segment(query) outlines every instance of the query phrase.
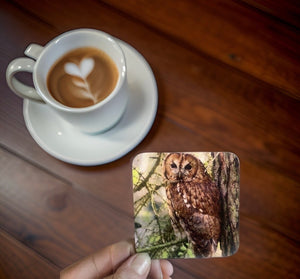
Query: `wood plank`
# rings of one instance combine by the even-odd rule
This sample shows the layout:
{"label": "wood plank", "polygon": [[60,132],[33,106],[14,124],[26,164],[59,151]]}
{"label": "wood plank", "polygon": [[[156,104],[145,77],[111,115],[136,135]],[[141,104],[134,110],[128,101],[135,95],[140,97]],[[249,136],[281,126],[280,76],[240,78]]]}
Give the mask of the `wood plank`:
{"label": "wood plank", "polygon": [[[271,17],[267,16],[245,6],[236,1],[197,1],[197,5],[192,1],[180,1],[174,5],[172,0],[166,1],[139,1],[133,0],[129,1],[107,0],[107,4],[126,13],[168,36],[172,35],[174,40],[184,42],[186,46],[204,53],[221,61],[226,64],[249,74],[258,79],[277,87],[284,92],[296,98],[300,99],[299,80],[300,71],[297,65],[299,61],[299,33],[297,29],[285,25]],[[174,15],[170,18],[168,14]],[[137,10],[137,6],[142,7]]]}
{"label": "wood plank", "polygon": [[[151,151],[181,151],[202,150],[222,150],[220,144],[213,143],[208,140],[181,128],[167,121],[159,119],[159,125],[157,130],[150,134],[149,138],[133,151],[122,159],[107,165],[90,168],[78,167],[59,162],[55,159],[45,153],[40,151],[40,149],[26,131],[23,133],[13,133],[7,127],[4,131],[9,131],[4,135],[11,135],[2,138],[3,142],[10,147],[39,164],[50,167],[52,173],[56,173],[89,191],[101,200],[109,203],[125,212],[129,217],[131,213],[130,203],[132,199],[131,192],[127,190],[131,186],[130,169],[130,162],[134,156],[140,152]],[[298,182],[275,170],[267,170],[262,166],[258,166],[243,156],[240,156],[241,162],[241,212],[273,227],[296,240],[298,239],[299,225],[297,212],[299,211],[299,191]],[[111,180],[112,175],[116,181],[114,188],[109,191],[106,190]],[[157,137],[163,130],[165,137]],[[18,139],[22,139],[23,144],[21,146]],[[20,130],[22,130],[22,125],[19,125]],[[176,137],[179,133],[182,137]]]}
{"label": "wood plank", "polygon": [[59,278],[60,268],[56,266],[52,263],[45,259],[40,255],[36,253],[3,231],[0,231],[0,278],[12,279],[19,278],[34,279],[38,279],[43,278],[48,279]]}
{"label": "wood plank", "polygon": [[[65,12],[61,13],[61,5],[53,1],[47,3],[4,2],[0,14],[0,39],[4,42],[0,47],[0,63],[5,66],[14,56],[20,56],[28,43],[34,41],[43,44],[56,35],[68,29],[86,26],[104,30],[132,44],[145,56],[154,70],[157,79],[160,95],[159,113],[154,126],[147,138],[133,151],[122,159],[107,165],[90,168],[72,166],[58,161],[45,153],[36,145],[26,130],[22,115],[22,102],[6,88],[1,92],[0,107],[0,188],[0,222],[4,229],[28,247],[61,267],[103,246],[132,234],[131,215],[130,162],[135,154],[143,151],[226,150],[237,152],[241,160],[241,247],[238,253],[231,258],[196,261],[175,261],[177,274],[172,278],[254,278],[297,278],[299,271],[298,241],[299,237],[299,189],[298,185],[299,147],[299,102],[281,92],[290,93],[290,88],[277,90],[280,84],[265,85],[265,77],[252,78],[211,58],[215,53],[209,53],[190,43],[186,38],[178,37],[173,33],[164,39],[169,27],[162,27],[133,14],[129,11],[107,5],[94,1],[86,1],[87,7],[84,11],[81,2],[64,1]],[[283,30],[282,23],[273,24],[273,19],[267,18],[261,21],[262,14],[252,10],[246,12],[240,26],[235,27],[233,36],[242,30],[250,30],[250,39],[258,40],[258,46],[268,46],[273,42],[278,55],[283,51],[282,60],[289,54],[296,67],[300,64],[294,58],[294,43],[287,45],[295,38],[293,29]],[[218,22],[211,30],[214,40],[202,42],[207,47],[218,40],[214,30],[224,30],[218,24],[225,22],[224,28],[230,30],[240,16],[232,16],[233,23],[226,22],[231,12],[224,14],[218,7],[214,13],[214,2],[204,7],[204,17],[209,18],[219,15]],[[294,79],[288,75],[279,78],[279,83],[291,81],[291,89],[295,87]],[[4,74],[5,68],[0,66],[0,83],[5,85]],[[267,33],[265,42],[263,32],[269,23],[274,30]],[[233,61],[242,65],[241,71],[249,72],[244,61]],[[233,14],[244,9],[235,1]],[[246,41],[243,50],[257,47]],[[248,15],[259,22],[248,25]],[[265,27],[255,35],[253,28],[259,26]],[[271,74],[278,59],[267,70]],[[223,8],[228,9],[232,4],[222,2]],[[287,38],[291,32],[291,37],[281,43],[277,40]],[[178,9],[170,4],[171,12]],[[156,17],[161,10],[153,12]],[[260,58],[265,58],[263,49]],[[233,55],[229,58],[233,60],[238,57]],[[257,66],[262,67],[266,60]]]}
{"label": "wood plank", "polygon": [[183,261],[181,266],[188,268],[192,272],[198,272],[200,278],[206,279],[215,278],[270,278],[279,279],[283,278],[296,279],[300,277],[300,270],[299,266],[300,262],[299,249],[299,243],[291,241],[278,233],[269,229],[246,217],[242,216],[240,220],[240,247],[238,251],[235,255],[225,258],[201,260],[202,261],[191,260],[193,264]]}
{"label": "wood plank", "polygon": [[[99,4],[91,2],[86,11],[82,12],[82,17],[92,18],[98,13],[103,14],[101,21],[102,26],[111,26],[109,31],[114,34],[120,31],[120,24],[124,27],[122,35],[128,37],[127,41],[132,39],[153,66],[158,82],[162,103],[167,105],[159,109],[183,125],[188,125],[190,129],[206,131],[212,139],[222,138],[225,150],[231,147],[233,139],[243,137],[243,141],[237,140],[238,148],[240,149],[254,160],[263,156],[271,167],[278,167],[285,158],[285,147],[292,159],[291,163],[281,166],[288,172],[294,172],[290,165],[295,165],[298,161],[295,150],[297,143],[293,140],[299,138],[299,127],[289,124],[296,119],[300,119],[299,109],[299,101],[283,96],[272,87],[266,86],[237,73],[231,71],[218,64],[212,64],[210,60],[167,40],[142,26],[138,26],[126,18],[118,17],[117,23],[113,19],[119,15]],[[53,20],[52,13],[56,13],[59,7],[54,5],[49,7],[49,13],[42,14],[38,6],[34,5],[30,6],[30,11],[42,16],[44,21],[48,21],[52,25],[60,26]],[[74,4],[69,11],[70,15],[75,14],[78,7]],[[136,36],[143,38],[146,31],[148,40],[137,40]],[[64,27],[67,19],[58,17]],[[253,146],[254,150],[249,154],[248,146]],[[133,35],[125,31],[127,30],[136,30]],[[291,173],[295,177],[299,177],[295,173]],[[276,148],[276,155],[272,150]],[[287,133],[291,137],[285,137]],[[258,117],[253,119],[252,115]],[[147,41],[151,41],[151,46]],[[185,98],[188,93],[189,98]],[[95,23],[91,20],[91,24]]]}
{"label": "wood plank", "polygon": [[[1,34],[2,38],[6,38],[1,41],[0,50],[1,54],[9,55],[10,60],[17,57],[22,56],[25,49],[29,43],[35,42],[40,44],[44,44],[49,41],[49,36],[53,36],[53,37],[57,34],[57,30],[46,22],[44,22],[40,19],[35,17],[28,12],[17,5],[17,7],[13,4],[6,1],[1,1],[0,20],[1,24],[0,26]],[[23,24],[32,31],[29,33],[24,33]],[[36,41],[38,37],[39,41]],[[11,47],[13,44],[14,48]]]}
{"label": "wood plank", "polygon": [[[41,254],[48,261],[57,265],[55,272],[57,273],[57,268],[61,269],[87,255],[107,245],[123,239],[133,238],[133,216],[130,218],[121,212],[115,210],[91,195],[85,191],[79,190],[76,186],[60,180],[38,168],[0,148],[0,204],[0,220],[1,228],[9,234],[28,247],[24,248],[29,254]],[[23,273],[27,266],[27,262],[15,262],[16,258],[9,257],[10,265],[0,271],[6,274],[11,271],[13,279],[19,272]],[[176,263],[175,269],[178,273],[175,278],[194,278],[198,272],[191,274],[180,268],[180,263]],[[39,268],[29,278],[40,278]],[[19,271],[12,271],[13,266],[18,266]],[[21,250],[19,258],[24,256]],[[2,248],[8,248],[9,243]],[[14,253],[8,249],[7,253]],[[2,242],[0,231],[0,243]]]}
{"label": "wood plank", "polygon": [[[291,214],[298,205],[296,198],[286,205],[279,200],[289,201],[291,192],[297,198],[297,183],[299,176],[297,169],[299,162],[297,139],[299,139],[299,125],[289,125],[299,118],[298,102],[277,92],[272,88],[248,79],[206,59],[138,25],[125,18],[119,16],[117,23],[111,20],[118,15],[103,7],[102,25],[110,27],[112,32],[120,32],[119,23],[125,30],[123,35],[134,41],[134,45],[144,54],[153,67],[157,78],[160,95],[159,116],[155,125],[144,142],[127,156],[109,165],[91,168],[76,167],[61,163],[41,152],[29,135],[23,124],[20,100],[7,89],[4,98],[5,105],[0,108],[2,130],[6,132],[1,137],[1,143],[50,170],[89,190],[94,194],[111,203],[130,215],[128,208],[132,197],[124,185],[130,185],[130,165],[128,164],[135,154],[142,151],[215,150],[229,150],[237,153],[246,169],[242,169],[243,188],[242,197],[247,201],[241,211],[245,214],[271,224],[285,234],[297,239],[297,234],[295,228],[299,228],[296,214]],[[21,23],[24,15],[15,11],[24,34],[31,32],[31,27]],[[145,31],[151,44],[144,40],[135,38],[127,30],[136,30],[135,36],[143,38]],[[111,180],[113,174],[118,187],[105,191]],[[288,185],[288,191],[282,191],[282,185]],[[274,201],[282,206],[274,208]],[[43,16],[53,24],[51,17]],[[37,34],[37,39],[41,35],[43,40],[45,35]],[[59,7],[52,7],[52,13]],[[279,175],[284,170],[285,176]],[[178,53],[184,54],[178,58]],[[189,131],[182,127],[189,127]],[[252,206],[257,203],[261,206]]]}
{"label": "wood plank", "polygon": [[[0,155],[2,168],[0,175],[1,196],[0,206],[2,227],[20,241],[44,256],[58,266],[62,267],[107,244],[121,239],[130,237],[133,233],[131,219],[99,202],[88,193],[81,191],[52,176],[0,149]],[[295,278],[299,271],[292,269],[300,263],[296,241],[292,241],[278,233],[241,215],[241,247],[237,255],[221,261],[217,259],[199,261],[196,266],[194,261],[173,261],[182,271],[189,270],[190,276],[201,276],[205,278],[218,277],[220,273],[230,276],[236,274],[236,270],[246,276],[240,278],[250,278],[248,274],[253,275],[260,269],[264,269],[267,274],[271,274],[273,266],[280,265],[277,278],[281,278],[288,273],[291,278]],[[262,263],[259,267],[253,268],[257,260]],[[268,257],[269,251],[274,251],[273,257]]]}
{"label": "wood plank", "polygon": [[[286,99],[275,96],[268,100],[269,95],[276,95],[273,89],[262,87],[258,84],[251,86],[251,81],[245,83],[245,79],[241,78],[236,78],[233,73],[228,77],[223,70],[213,67],[209,67],[208,62],[200,58],[197,59],[195,55],[188,54],[187,62],[190,66],[191,70],[186,67],[178,73],[168,73],[168,76],[164,75],[163,78],[168,78],[167,83],[174,84],[174,80],[180,80],[179,76],[184,76],[182,84],[178,84],[174,85],[179,88],[184,93],[179,97],[184,98],[186,94],[192,94],[197,98],[202,96],[210,99],[206,100],[201,100],[201,105],[204,106],[203,112],[209,103],[210,107],[213,99],[218,99],[222,102],[220,108],[225,108],[220,113],[220,119],[226,113],[233,111],[228,108],[234,105],[235,109],[242,110],[238,113],[245,114],[249,113],[256,114],[262,111],[262,107],[267,101],[269,106],[274,102],[278,104],[279,108],[272,109],[270,118],[277,118],[281,125],[286,125],[281,129],[294,129],[293,134],[297,135],[298,129],[288,124],[295,113],[297,117],[298,103]],[[178,52],[183,50],[175,48],[172,54],[162,61],[160,57],[164,57],[162,51],[159,52],[160,56],[151,56],[152,60],[156,58],[160,61],[160,65],[163,69],[162,73],[167,72],[167,64],[164,68],[163,65],[169,61],[174,59]],[[261,129],[265,131],[264,126],[268,125],[269,118],[264,119],[263,114],[260,119],[264,123],[260,123]],[[249,95],[255,92],[255,97],[250,101],[254,102],[250,107],[245,109],[244,105],[248,105]],[[236,96],[236,90],[240,88],[241,86],[245,92],[246,96]],[[166,93],[172,94],[166,101],[172,100],[174,89],[172,86]],[[191,93],[183,83],[191,83],[191,87],[196,88]],[[278,128],[278,123],[275,123],[269,130],[274,131]],[[283,138],[286,133],[290,134],[291,130],[278,133]],[[174,104],[175,111],[184,111],[179,109],[178,102]],[[292,108],[292,112],[286,117],[285,113]],[[148,51],[154,53],[158,49],[153,48]],[[203,67],[198,67],[194,64],[204,64]],[[193,118],[198,119],[195,114],[190,114]],[[152,36],[151,41],[156,41],[156,37]],[[183,115],[179,115],[176,119],[180,119]],[[126,26],[126,22],[122,22],[122,25]],[[237,100],[233,103],[236,98],[243,98]],[[189,102],[186,106],[192,106]],[[278,114],[284,117],[278,118]],[[162,45],[161,40],[158,45]],[[196,59],[196,63],[191,63]],[[203,107],[199,107],[199,112]],[[233,113],[232,117],[237,116]],[[181,64],[183,61],[177,61]],[[201,75],[206,72],[205,76]],[[190,103],[194,104],[194,100]],[[183,55],[185,58],[186,61],[186,55]],[[184,72],[188,74],[183,75]],[[230,85],[232,87],[227,89]],[[267,110],[269,107],[263,109]],[[279,109],[283,106],[282,110]],[[257,145],[263,145],[262,143]],[[217,77],[216,79],[213,75]]]}
{"label": "wood plank", "polygon": [[133,237],[133,219],[125,215],[93,197],[87,192],[77,188],[73,185],[51,175],[5,151],[0,148],[0,213],[0,219],[1,227],[15,238],[46,257],[60,267],[62,267],[100,247],[119,240]]}
{"label": "wood plank", "polygon": [[297,0],[282,1],[262,0],[239,0],[249,5],[250,6],[260,10],[266,13],[276,17],[281,20],[287,23],[295,26],[300,29],[300,8],[299,1]]}

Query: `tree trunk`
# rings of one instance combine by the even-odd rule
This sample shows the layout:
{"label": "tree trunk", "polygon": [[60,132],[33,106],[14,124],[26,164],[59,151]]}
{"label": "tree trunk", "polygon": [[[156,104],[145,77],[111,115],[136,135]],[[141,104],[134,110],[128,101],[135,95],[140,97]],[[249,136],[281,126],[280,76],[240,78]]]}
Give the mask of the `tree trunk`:
{"label": "tree trunk", "polygon": [[239,246],[239,185],[240,176],[239,175],[239,162],[238,158],[235,154],[227,152],[222,152],[218,153],[211,153],[213,159],[213,167],[212,171],[214,179],[221,192],[221,220],[222,218],[221,231],[220,245],[222,252],[222,256],[227,256],[231,255],[236,252]]}

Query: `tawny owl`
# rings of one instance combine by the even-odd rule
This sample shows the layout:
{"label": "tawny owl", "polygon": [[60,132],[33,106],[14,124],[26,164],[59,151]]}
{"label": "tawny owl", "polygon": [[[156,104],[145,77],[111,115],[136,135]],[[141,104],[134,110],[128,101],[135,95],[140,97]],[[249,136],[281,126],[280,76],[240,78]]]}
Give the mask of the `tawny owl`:
{"label": "tawny owl", "polygon": [[171,153],[165,158],[164,167],[164,173],[167,180],[166,192],[167,196],[169,211],[174,230],[181,226],[193,248],[194,252],[197,257],[210,257],[215,253],[220,235],[220,192],[216,185],[212,180],[202,162],[191,154],[181,153]]}

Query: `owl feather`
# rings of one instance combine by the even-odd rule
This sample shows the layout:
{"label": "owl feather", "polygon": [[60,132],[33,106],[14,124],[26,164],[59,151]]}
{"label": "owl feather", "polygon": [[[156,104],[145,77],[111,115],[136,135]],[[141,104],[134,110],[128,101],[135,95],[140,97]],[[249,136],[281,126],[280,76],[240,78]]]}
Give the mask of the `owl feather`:
{"label": "owl feather", "polygon": [[170,216],[174,230],[182,230],[186,235],[197,257],[210,257],[216,252],[217,246],[220,236],[220,192],[216,185],[208,174],[202,162],[193,155],[184,153],[171,153],[165,158],[164,173],[167,181],[166,192]]}

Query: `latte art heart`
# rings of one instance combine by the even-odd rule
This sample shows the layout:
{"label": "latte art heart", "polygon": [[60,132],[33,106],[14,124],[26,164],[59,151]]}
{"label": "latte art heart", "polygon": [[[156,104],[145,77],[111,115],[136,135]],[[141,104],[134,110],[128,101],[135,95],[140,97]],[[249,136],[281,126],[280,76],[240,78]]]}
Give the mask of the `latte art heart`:
{"label": "latte art heart", "polygon": [[73,76],[79,77],[80,79],[73,78],[71,79],[74,84],[75,85],[83,89],[81,93],[92,100],[93,100],[95,104],[97,100],[93,94],[92,94],[87,78],[92,71],[94,67],[94,62],[93,58],[85,58],[81,60],[79,65],[76,64],[71,62],[67,62],[64,67],[66,73]]}
{"label": "latte art heart", "polygon": [[56,100],[65,105],[71,107],[85,107],[93,105],[103,100],[112,92],[116,85],[119,75],[117,67],[111,58],[104,52],[98,49],[90,47],[85,47],[73,50],[66,54],[53,65],[49,72],[47,79],[47,85],[50,93]]}
{"label": "latte art heart", "polygon": [[85,58],[83,59],[82,59],[79,65],[79,67],[77,64],[70,62],[68,62],[66,63],[64,68],[67,74],[80,77],[83,79],[86,79],[93,69],[95,64],[93,58]]}

